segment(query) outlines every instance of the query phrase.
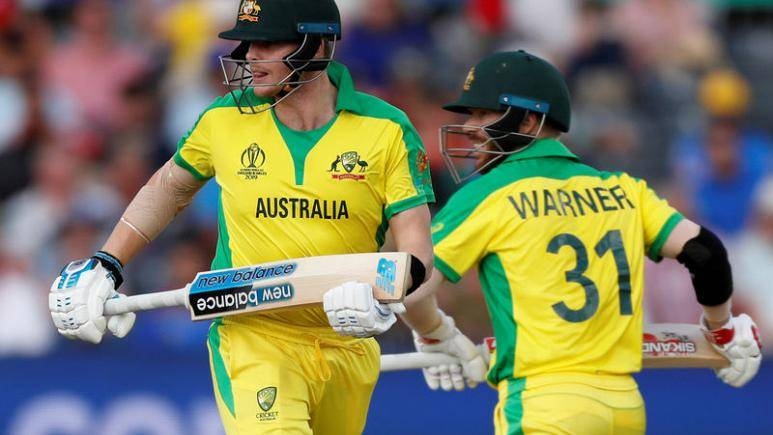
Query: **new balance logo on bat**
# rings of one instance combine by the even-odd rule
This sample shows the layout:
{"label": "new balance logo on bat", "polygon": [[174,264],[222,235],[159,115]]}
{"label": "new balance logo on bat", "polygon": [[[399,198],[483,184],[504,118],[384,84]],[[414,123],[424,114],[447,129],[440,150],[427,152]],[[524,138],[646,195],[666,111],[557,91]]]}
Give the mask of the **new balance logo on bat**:
{"label": "new balance logo on bat", "polygon": [[196,293],[229,288],[235,285],[246,285],[258,281],[283,276],[291,276],[297,269],[297,264],[293,262],[288,262],[265,267],[258,266],[239,269],[230,269],[218,271],[199,273],[195,279],[194,284],[189,291],[192,293]]}
{"label": "new balance logo on bat", "polygon": [[190,306],[196,316],[240,311],[250,307],[290,300],[296,295],[291,283],[282,283],[276,285],[261,287],[246,286],[232,289],[207,292],[191,293],[189,297]]}

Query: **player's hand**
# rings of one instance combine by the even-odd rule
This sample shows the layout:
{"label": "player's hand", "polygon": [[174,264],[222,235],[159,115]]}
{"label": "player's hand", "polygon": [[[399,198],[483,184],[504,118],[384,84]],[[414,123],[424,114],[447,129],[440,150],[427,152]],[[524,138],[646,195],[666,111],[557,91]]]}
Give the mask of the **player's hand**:
{"label": "player's hand", "polygon": [[444,365],[436,366],[423,369],[425,380],[430,389],[435,390],[441,388],[446,391],[456,390],[461,391],[466,387],[473,388],[479,383],[484,381],[487,373],[487,366],[477,346],[456,328],[453,318],[438,310],[442,320],[440,326],[429,333],[421,336],[413,330],[414,341],[416,348],[419,352],[439,352],[459,358],[462,364]]}
{"label": "player's hand", "polygon": [[373,297],[373,291],[370,284],[355,281],[351,281],[329,290],[323,295],[323,308],[327,315],[330,324],[335,331],[342,335],[361,337],[369,337],[380,334],[388,330],[396,321],[396,315],[406,310],[402,303],[386,304],[381,303]]}
{"label": "player's hand", "polygon": [[[134,313],[111,316],[103,316],[105,302],[109,299],[124,296],[114,290],[122,282],[120,263],[113,257],[106,253],[98,252],[94,257],[73,261],[64,267],[52,285],[49,297],[49,307],[53,321],[59,333],[69,338],[75,338],[94,343],[99,343],[107,329],[120,339],[129,333],[134,324],[136,317]],[[114,262],[105,266],[104,262]]]}
{"label": "player's hand", "polygon": [[736,317],[731,317],[729,321],[720,328],[709,331],[702,317],[700,323],[707,338],[718,351],[727,357],[731,366],[716,370],[717,376],[724,382],[735,387],[741,387],[751,380],[757,373],[761,362],[761,346],[757,326],[747,314],[742,314]]}

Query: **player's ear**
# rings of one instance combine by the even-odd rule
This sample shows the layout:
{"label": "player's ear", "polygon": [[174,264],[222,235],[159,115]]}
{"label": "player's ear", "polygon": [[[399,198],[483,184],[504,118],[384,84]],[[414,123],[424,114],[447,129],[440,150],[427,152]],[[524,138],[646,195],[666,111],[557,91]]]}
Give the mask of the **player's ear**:
{"label": "player's ear", "polygon": [[540,126],[541,120],[541,116],[540,114],[529,111],[520,124],[518,133],[525,134],[533,135],[538,133]]}
{"label": "player's ear", "polygon": [[316,58],[331,58],[333,54],[333,43],[327,39],[323,39],[323,40],[316,52],[314,56]]}

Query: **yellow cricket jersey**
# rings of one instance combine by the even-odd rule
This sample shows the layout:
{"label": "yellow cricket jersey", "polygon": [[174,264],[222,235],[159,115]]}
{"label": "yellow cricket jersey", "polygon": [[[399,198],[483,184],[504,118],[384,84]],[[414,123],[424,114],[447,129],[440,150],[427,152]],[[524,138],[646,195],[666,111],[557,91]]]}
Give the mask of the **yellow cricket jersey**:
{"label": "yellow cricket jersey", "polygon": [[641,369],[643,268],[645,254],[657,260],[663,244],[682,216],[654,193],[645,182],[623,173],[603,172],[583,164],[557,140],[543,138],[521,152],[509,156],[492,171],[462,187],[435,217],[432,230],[436,268],[454,283],[470,268],[477,265],[497,344],[496,357],[488,378],[494,385],[501,380],[554,372],[610,373],[619,374],[635,372]]}
{"label": "yellow cricket jersey", "polygon": [[[220,269],[291,258],[332,254],[375,252],[381,245],[390,218],[397,213],[434,200],[426,155],[419,136],[403,112],[377,98],[355,91],[349,72],[342,64],[331,63],[326,73],[338,89],[336,115],[331,122],[317,130],[302,132],[289,129],[276,118],[273,109],[256,114],[241,114],[232,95],[219,98],[203,112],[190,132],[180,140],[174,161],[202,181],[214,177],[220,188],[219,215],[219,238],[212,269]],[[317,326],[329,325],[321,308],[309,308],[259,315],[298,325]],[[248,97],[255,106],[269,103],[248,90]]]}

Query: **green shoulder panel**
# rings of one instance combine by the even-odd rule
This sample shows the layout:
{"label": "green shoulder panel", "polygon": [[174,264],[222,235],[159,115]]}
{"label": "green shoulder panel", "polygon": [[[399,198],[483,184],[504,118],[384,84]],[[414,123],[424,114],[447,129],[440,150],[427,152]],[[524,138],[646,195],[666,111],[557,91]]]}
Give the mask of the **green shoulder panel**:
{"label": "green shoulder panel", "polygon": [[[403,134],[403,138],[408,154],[409,166],[414,184],[418,192],[424,196],[425,202],[429,203],[435,201],[434,191],[432,187],[429,165],[425,163],[423,171],[419,167],[419,162],[426,159],[426,150],[418,133],[406,114],[396,107],[374,96],[360,92],[354,92],[355,106],[360,108],[359,115],[382,119],[387,119],[399,125]],[[395,213],[404,210],[391,210]]]}

